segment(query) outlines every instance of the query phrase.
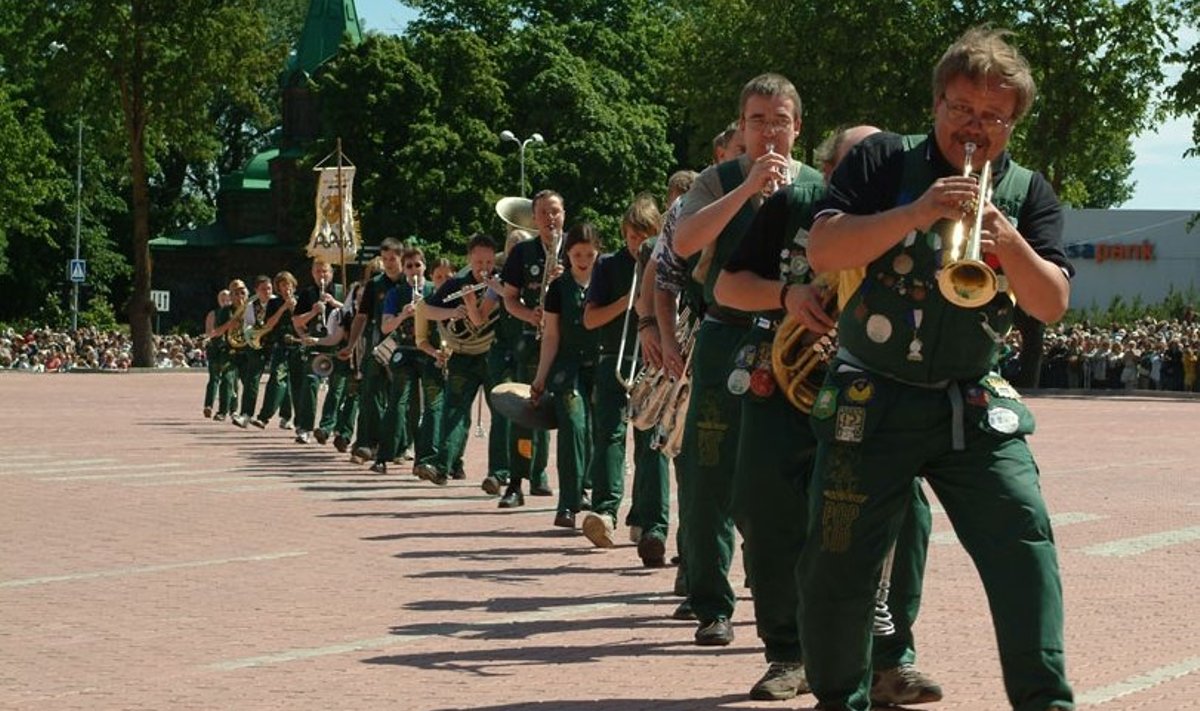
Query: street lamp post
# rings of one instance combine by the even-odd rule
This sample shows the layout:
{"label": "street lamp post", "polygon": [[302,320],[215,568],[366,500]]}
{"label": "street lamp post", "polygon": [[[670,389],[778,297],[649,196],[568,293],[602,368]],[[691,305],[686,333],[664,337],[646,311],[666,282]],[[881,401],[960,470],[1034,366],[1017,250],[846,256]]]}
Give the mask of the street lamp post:
{"label": "street lamp post", "polygon": [[520,196],[525,197],[525,150],[527,145],[532,142],[540,143],[544,143],[544,137],[539,133],[534,133],[526,139],[522,140],[516,137],[512,131],[505,129],[500,134],[501,141],[511,141],[517,143],[519,147],[520,179]]}
{"label": "street lamp post", "polygon": [[[77,126],[77,161],[76,184],[76,214],[74,236],[74,258],[77,263],[80,258],[81,216],[82,192],[82,155],[83,133],[83,108],[81,103]],[[79,299],[79,282],[72,280],[73,287],[72,308],[72,331],[78,330]],[[50,49],[53,55],[68,49],[66,45],[53,40],[50,44]]]}

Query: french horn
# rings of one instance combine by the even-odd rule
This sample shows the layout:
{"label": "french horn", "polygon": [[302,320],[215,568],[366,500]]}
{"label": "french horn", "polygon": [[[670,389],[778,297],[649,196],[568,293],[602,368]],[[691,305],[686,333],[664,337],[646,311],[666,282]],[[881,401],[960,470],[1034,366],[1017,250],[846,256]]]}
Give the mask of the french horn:
{"label": "french horn", "polygon": [[[772,373],[781,391],[791,404],[802,412],[809,413],[824,382],[826,365],[837,352],[837,335],[836,326],[825,334],[819,335],[809,331],[796,317],[786,316],[776,330],[771,349]],[[862,281],[865,270],[859,269],[819,275],[812,284],[822,291],[822,299],[826,311],[835,322],[841,310]]]}

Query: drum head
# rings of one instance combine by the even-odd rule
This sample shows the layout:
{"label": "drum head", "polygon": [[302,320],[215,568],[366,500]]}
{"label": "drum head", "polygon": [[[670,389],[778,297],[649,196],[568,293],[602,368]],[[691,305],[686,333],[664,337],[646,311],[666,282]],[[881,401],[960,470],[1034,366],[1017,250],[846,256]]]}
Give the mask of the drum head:
{"label": "drum head", "polygon": [[551,395],[544,395],[536,408],[531,402],[530,385],[522,383],[504,383],[493,388],[490,394],[492,408],[499,414],[507,418],[515,425],[529,429],[547,430],[556,429],[558,425]]}

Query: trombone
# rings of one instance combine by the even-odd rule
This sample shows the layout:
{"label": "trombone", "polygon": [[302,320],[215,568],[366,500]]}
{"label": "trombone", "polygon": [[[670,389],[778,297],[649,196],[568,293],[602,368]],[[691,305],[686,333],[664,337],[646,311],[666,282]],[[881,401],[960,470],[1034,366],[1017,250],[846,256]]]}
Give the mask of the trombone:
{"label": "trombone", "polygon": [[628,295],[629,300],[624,316],[620,342],[615,367],[615,374],[616,380],[624,390],[627,400],[635,382],[635,376],[637,372],[638,356],[640,344],[640,329],[635,332],[635,338],[632,351],[632,356],[629,361],[628,374],[623,373],[622,366],[626,351],[629,324],[631,316],[634,312],[639,278],[637,265],[635,260],[630,289]]}
{"label": "trombone", "polygon": [[[945,253],[943,266],[936,277],[940,291],[949,302],[962,308],[977,308],[991,302],[998,292],[998,279],[993,269],[982,260],[981,237],[984,207],[992,195],[991,161],[985,161],[979,180],[979,189],[971,209],[965,209],[964,217],[954,224]],[[972,158],[976,148],[976,144],[968,142],[964,146],[965,155],[963,177],[969,177],[972,172]],[[973,215],[968,225],[966,214]]]}

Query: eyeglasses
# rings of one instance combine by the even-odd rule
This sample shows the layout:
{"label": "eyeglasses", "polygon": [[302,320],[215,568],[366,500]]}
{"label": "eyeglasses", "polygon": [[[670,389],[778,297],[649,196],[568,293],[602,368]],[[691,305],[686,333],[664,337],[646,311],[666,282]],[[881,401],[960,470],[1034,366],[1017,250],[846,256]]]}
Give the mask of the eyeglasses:
{"label": "eyeglasses", "polygon": [[745,120],[747,126],[751,129],[757,132],[769,132],[773,133],[787,131],[794,125],[794,120],[789,117],[778,117],[771,119],[759,116],[755,116]]}
{"label": "eyeglasses", "polygon": [[946,108],[947,116],[952,123],[958,125],[964,125],[977,120],[986,132],[999,133],[1009,129],[1013,123],[1011,119],[1002,118],[991,113],[976,114],[970,106],[962,103],[948,101],[943,95],[943,103]]}

